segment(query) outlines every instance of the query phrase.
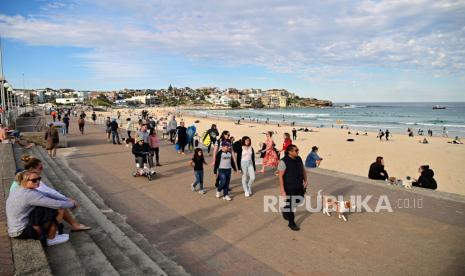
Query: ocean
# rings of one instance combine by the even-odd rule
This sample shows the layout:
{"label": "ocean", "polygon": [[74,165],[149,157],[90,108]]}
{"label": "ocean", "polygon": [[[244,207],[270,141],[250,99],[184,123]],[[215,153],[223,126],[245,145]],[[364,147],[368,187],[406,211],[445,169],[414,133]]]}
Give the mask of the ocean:
{"label": "ocean", "polygon": [[[458,102],[436,103],[431,102],[429,103],[335,103],[335,107],[321,108],[299,108],[277,109],[248,109],[226,110],[189,110],[189,112],[199,116],[204,116],[235,120],[242,119],[248,121],[251,119],[258,119],[260,123],[268,120],[272,123],[279,123],[289,125],[291,121],[299,125],[315,128],[325,127],[326,128],[347,126],[351,129],[359,131],[375,131],[388,129],[393,133],[401,133],[405,134],[408,128],[412,128],[416,131],[422,129],[426,135],[428,129],[432,130],[434,136],[443,136],[444,127],[449,137],[465,137],[465,102]],[[446,108],[444,109],[432,109],[435,104]]]}

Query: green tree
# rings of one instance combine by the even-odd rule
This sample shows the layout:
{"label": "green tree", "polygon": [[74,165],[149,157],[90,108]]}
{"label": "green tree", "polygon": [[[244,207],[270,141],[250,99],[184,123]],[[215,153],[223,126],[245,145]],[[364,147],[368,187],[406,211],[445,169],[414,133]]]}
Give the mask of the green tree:
{"label": "green tree", "polygon": [[240,102],[236,100],[232,100],[229,104],[230,107],[232,108],[236,108],[240,107]]}

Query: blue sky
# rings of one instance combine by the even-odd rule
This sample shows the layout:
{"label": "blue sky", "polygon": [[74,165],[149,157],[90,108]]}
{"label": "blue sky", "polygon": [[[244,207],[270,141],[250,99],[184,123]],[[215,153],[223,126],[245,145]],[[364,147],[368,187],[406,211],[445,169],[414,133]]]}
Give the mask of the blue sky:
{"label": "blue sky", "polygon": [[38,88],[44,87],[101,90],[114,90],[126,88],[164,88],[171,84],[178,87],[189,86],[193,88],[207,86],[247,88],[284,88],[300,95],[342,102],[395,101],[465,101],[465,1],[417,0],[375,1],[350,1],[338,0],[316,1],[296,0],[290,1],[268,0],[205,0],[201,1],[177,0],[108,0],[92,1],[0,0],[0,33],[3,43],[5,76],[15,87]]}

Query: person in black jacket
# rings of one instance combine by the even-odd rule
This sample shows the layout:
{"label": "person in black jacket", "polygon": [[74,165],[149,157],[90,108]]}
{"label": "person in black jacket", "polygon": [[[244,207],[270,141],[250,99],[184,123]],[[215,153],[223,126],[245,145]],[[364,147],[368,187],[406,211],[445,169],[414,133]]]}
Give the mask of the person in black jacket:
{"label": "person in black jacket", "polygon": [[119,132],[118,131],[119,127],[117,122],[116,119],[113,119],[109,124],[112,137],[112,140],[113,144],[121,144],[119,136]]}
{"label": "person in black jacket", "polygon": [[281,159],[278,165],[279,180],[280,186],[280,195],[286,197],[286,205],[282,213],[284,219],[288,221],[288,227],[295,232],[301,229],[296,225],[294,213],[295,204],[299,203],[302,200],[308,185],[307,174],[302,159],[298,154],[299,150],[296,145],[288,145],[285,156]]}
{"label": "person in black jacket", "polygon": [[255,160],[255,153],[253,148],[251,145],[251,138],[245,135],[242,139],[234,143],[235,144],[239,142],[242,144],[235,147],[234,151],[236,154],[237,167],[241,170],[242,174],[242,184],[245,196],[248,197],[252,195],[252,185],[255,179],[255,173],[256,169]]}
{"label": "person in black jacket", "polygon": [[384,168],[384,161],[383,157],[379,156],[380,157],[377,157],[375,162],[370,165],[368,176],[370,179],[379,180],[385,180],[389,178],[387,171]]}
{"label": "person in black jacket", "polygon": [[[209,135],[210,137],[211,142],[208,146],[207,151],[209,155],[210,153],[211,148],[212,144],[214,146],[217,140],[218,135],[219,137],[219,132],[218,132],[216,124],[212,124],[210,129],[207,131],[206,135]],[[205,139],[205,137],[202,138]]]}
{"label": "person in black jacket", "polygon": [[419,168],[419,170],[420,176],[417,181],[413,182],[412,185],[415,186],[430,189],[436,190],[437,188],[437,183],[435,179],[433,178],[434,176],[434,172],[429,167],[429,165],[424,165]]}
{"label": "person in black jacket", "polygon": [[144,163],[148,163],[151,172],[153,172],[153,158],[150,153],[151,153],[151,150],[149,144],[144,142],[144,140],[139,137],[136,138],[136,142],[132,147],[132,153],[134,154],[136,163],[138,164],[138,169],[140,174],[141,173],[143,168],[144,168]]}
{"label": "person in black jacket", "polygon": [[231,144],[225,140],[221,145],[221,150],[219,150],[215,157],[214,174],[219,176],[219,183],[217,188],[216,197],[219,198],[221,197],[221,191],[223,191],[223,199],[228,201],[232,200],[229,194],[229,186],[231,175],[232,169],[237,172],[236,164],[233,153],[231,151]]}

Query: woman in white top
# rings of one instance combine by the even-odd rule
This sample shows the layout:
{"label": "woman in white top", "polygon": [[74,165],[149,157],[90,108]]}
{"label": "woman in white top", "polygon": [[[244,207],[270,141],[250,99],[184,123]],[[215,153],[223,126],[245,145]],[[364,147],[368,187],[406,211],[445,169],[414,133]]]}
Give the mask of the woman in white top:
{"label": "woman in white top", "polygon": [[126,128],[128,137],[129,139],[133,138],[131,136],[131,132],[133,128],[133,122],[132,124],[131,118],[127,118],[126,120],[127,122],[127,126]]}
{"label": "woman in white top", "polygon": [[242,173],[242,184],[245,195],[246,198],[252,195],[252,185],[255,179],[255,173],[256,169],[255,162],[255,153],[253,148],[251,145],[251,140],[249,136],[244,136],[241,140],[242,146],[236,154],[237,165],[240,169]]}

